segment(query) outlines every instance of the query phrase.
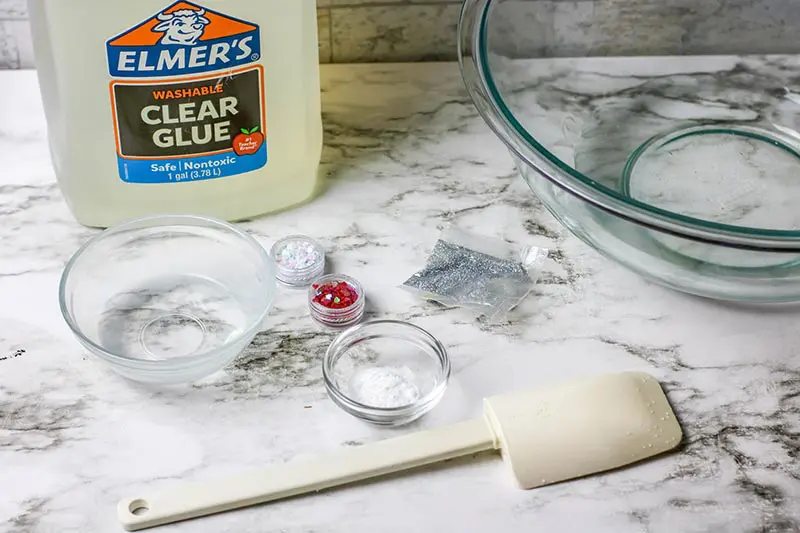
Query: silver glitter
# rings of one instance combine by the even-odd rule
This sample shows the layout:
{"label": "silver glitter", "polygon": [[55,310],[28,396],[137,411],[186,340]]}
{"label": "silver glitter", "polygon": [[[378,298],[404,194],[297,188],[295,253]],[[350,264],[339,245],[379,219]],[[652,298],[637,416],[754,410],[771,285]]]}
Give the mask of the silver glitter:
{"label": "silver glitter", "polygon": [[536,282],[541,265],[546,255],[546,249],[530,248],[523,250],[514,250],[504,242],[493,240],[452,228],[444,231],[435,246],[424,268],[404,282],[403,287],[426,299],[436,301],[442,304],[474,309],[484,315],[491,323],[503,320],[508,311],[514,308],[529,294]]}

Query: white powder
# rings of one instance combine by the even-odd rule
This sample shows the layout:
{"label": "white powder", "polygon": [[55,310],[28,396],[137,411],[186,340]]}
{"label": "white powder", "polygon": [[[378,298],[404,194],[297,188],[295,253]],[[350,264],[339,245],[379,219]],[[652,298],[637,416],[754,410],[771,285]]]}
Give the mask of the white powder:
{"label": "white powder", "polygon": [[397,370],[389,367],[371,367],[359,371],[350,379],[350,389],[354,399],[360,403],[373,407],[392,408],[408,405],[413,403],[420,398],[420,392],[414,383],[406,379],[403,374],[413,375],[409,369],[405,368]]}

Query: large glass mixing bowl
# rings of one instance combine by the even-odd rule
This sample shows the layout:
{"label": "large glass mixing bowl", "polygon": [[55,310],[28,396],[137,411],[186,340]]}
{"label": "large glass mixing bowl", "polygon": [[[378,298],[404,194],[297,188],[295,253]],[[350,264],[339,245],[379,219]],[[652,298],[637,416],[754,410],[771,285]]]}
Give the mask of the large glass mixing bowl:
{"label": "large glass mixing bowl", "polygon": [[[755,48],[756,39],[741,37],[741,50],[709,45],[671,56],[643,56],[648,44],[625,33],[601,35],[603,43],[584,55],[559,46],[559,32],[603,32],[587,12],[577,25],[573,16],[559,16],[559,11],[594,2],[533,2],[521,0],[465,0],[459,28],[459,52],[462,71],[469,92],[482,117],[507,146],[525,180],[547,208],[563,224],[596,250],[651,280],[682,291],[718,299],[761,302],[800,301],[800,55],[740,55]],[[680,24],[690,25],[709,15],[701,4],[684,12]],[[552,46],[532,45],[534,33],[550,30]],[[738,55],[709,55],[720,50]],[[770,53],[791,52],[768,47]],[[568,20],[574,27],[562,28]]]}

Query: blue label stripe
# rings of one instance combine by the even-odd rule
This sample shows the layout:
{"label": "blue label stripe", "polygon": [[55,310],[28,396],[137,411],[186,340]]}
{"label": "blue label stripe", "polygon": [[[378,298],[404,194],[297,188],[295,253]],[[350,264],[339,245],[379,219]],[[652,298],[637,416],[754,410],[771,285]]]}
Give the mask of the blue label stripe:
{"label": "blue label stripe", "polygon": [[107,51],[110,75],[115,78],[143,78],[188,75],[237,67],[257,61],[260,57],[260,30],[256,30],[231,37],[202,42],[193,46],[160,45],[150,46],[117,46],[107,45]]}
{"label": "blue label stripe", "polygon": [[118,156],[119,169],[122,180],[128,183],[147,184],[188,182],[193,181],[202,181],[226,177],[253,171],[263,167],[267,162],[267,146],[266,141],[255,154],[239,156],[232,152],[187,158],[161,159],[157,160],[128,159]]}

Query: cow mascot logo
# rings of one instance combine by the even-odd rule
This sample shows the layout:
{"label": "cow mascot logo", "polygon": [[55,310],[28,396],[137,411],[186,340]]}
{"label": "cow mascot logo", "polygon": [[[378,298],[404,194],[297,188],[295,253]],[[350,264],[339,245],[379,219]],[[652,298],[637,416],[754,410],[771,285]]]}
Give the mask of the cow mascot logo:
{"label": "cow mascot logo", "polygon": [[195,45],[203,34],[206,27],[211,21],[203,15],[207,12],[202,8],[198,10],[183,9],[169,13],[159,13],[157,17],[160,23],[153,28],[153,31],[164,32],[159,44],[166,45],[177,45],[190,46]]}

